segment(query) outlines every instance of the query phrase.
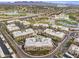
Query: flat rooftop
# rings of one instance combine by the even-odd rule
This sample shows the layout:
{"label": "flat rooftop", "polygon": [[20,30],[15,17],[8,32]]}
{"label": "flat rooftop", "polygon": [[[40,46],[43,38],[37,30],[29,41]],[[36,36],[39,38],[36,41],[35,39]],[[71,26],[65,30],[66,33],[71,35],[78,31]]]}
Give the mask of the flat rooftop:
{"label": "flat rooftop", "polygon": [[53,35],[51,36],[56,36],[60,38],[63,38],[65,35],[65,33],[57,31],[55,31],[51,29],[47,29],[43,31],[46,32],[48,34]]}
{"label": "flat rooftop", "polygon": [[41,26],[48,27],[50,25],[41,23],[37,23],[32,26]]}
{"label": "flat rooftop", "polygon": [[12,32],[12,33],[14,37],[15,38],[21,36],[23,36],[29,34],[34,33],[33,29],[29,28],[29,29],[24,30],[26,31],[16,31]]}
{"label": "flat rooftop", "polygon": [[31,38],[26,38],[25,45],[25,47],[32,47],[30,46],[34,47],[32,46],[37,47],[43,47],[48,46],[49,47],[53,47],[52,40],[51,38],[43,38],[37,37],[39,38],[33,37]]}
{"label": "flat rooftop", "polygon": [[9,24],[8,23],[7,28],[9,31],[19,30],[20,28],[14,24]]}

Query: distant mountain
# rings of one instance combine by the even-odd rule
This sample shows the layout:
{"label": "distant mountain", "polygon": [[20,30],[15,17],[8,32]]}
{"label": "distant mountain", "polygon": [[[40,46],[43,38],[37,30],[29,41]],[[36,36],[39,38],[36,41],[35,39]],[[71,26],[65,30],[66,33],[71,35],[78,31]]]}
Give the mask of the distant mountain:
{"label": "distant mountain", "polygon": [[55,4],[54,3],[50,3],[41,1],[17,1],[19,2],[14,2],[14,4],[20,5],[18,4],[23,5],[31,5],[44,6],[55,6]]}
{"label": "distant mountain", "polygon": [[71,5],[79,5],[79,1],[47,1],[50,3],[62,4]]}
{"label": "distant mountain", "polygon": [[11,3],[13,2],[0,2],[0,4],[8,5],[6,4],[13,5],[30,5],[31,7],[31,5],[44,6],[60,6],[58,5],[69,7],[71,6],[74,7],[76,6],[79,7],[79,1],[17,1],[15,2]]}
{"label": "distant mountain", "polygon": [[45,2],[41,1],[17,1],[13,3],[9,2],[0,2],[0,5],[27,5],[31,6],[31,5],[44,6],[56,6],[56,4],[52,3]]}

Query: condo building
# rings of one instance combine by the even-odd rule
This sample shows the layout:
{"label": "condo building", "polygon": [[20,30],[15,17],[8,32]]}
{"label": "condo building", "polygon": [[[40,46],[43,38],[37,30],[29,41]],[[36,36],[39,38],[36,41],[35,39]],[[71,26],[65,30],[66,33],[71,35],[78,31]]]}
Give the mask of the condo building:
{"label": "condo building", "polygon": [[44,34],[48,36],[55,36],[59,38],[63,38],[65,35],[65,33],[57,31],[55,31],[51,29],[46,29],[45,31],[44,29]]}
{"label": "condo building", "polygon": [[25,31],[16,31],[12,32],[12,34],[15,39],[20,39],[18,40],[23,39],[25,38],[28,37],[35,35],[34,31],[32,30],[34,29],[28,28],[30,29],[26,29]]}
{"label": "condo building", "polygon": [[50,26],[48,24],[44,24],[40,23],[39,24],[35,24],[34,23],[33,28],[48,28]]}
{"label": "condo building", "polygon": [[40,50],[38,51],[43,50],[51,50],[54,46],[51,38],[39,38],[33,37],[31,38],[26,38],[25,44],[24,47],[26,51],[35,51]]}
{"label": "condo building", "polygon": [[63,14],[64,13],[57,15],[55,15],[55,19],[58,19],[56,20],[61,19],[63,20],[64,19],[69,19],[69,15]]}
{"label": "condo building", "polygon": [[70,53],[76,57],[78,57],[79,55],[79,46],[73,44],[69,47],[68,52]]}
{"label": "condo building", "polygon": [[7,30],[10,32],[16,31],[21,29],[20,28],[14,24],[8,24],[7,26]]}

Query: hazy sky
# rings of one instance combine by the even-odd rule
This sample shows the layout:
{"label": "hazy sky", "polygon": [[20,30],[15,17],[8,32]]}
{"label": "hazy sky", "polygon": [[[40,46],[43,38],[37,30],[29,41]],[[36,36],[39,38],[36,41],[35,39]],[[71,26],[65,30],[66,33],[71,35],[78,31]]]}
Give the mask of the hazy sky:
{"label": "hazy sky", "polygon": [[79,1],[79,0],[0,0],[0,2],[9,2],[20,1]]}

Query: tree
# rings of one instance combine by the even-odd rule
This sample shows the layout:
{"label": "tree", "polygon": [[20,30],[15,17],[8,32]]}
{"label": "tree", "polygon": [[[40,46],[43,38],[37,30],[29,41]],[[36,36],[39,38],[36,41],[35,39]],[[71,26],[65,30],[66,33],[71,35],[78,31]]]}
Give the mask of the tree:
{"label": "tree", "polygon": [[74,42],[73,38],[69,40],[67,44],[67,48],[68,47],[72,44],[74,43]]}
{"label": "tree", "polygon": [[77,19],[73,16],[69,15],[69,18],[73,20]]}

